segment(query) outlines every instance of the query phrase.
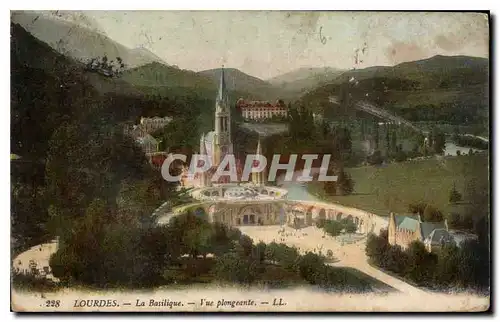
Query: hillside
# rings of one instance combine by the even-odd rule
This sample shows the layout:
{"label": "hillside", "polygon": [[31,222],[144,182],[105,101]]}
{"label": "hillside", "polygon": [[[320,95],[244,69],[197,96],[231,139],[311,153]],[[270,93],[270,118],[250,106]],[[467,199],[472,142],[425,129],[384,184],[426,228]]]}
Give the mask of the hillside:
{"label": "hillside", "polygon": [[[258,100],[266,100],[273,101],[282,98],[286,95],[283,90],[270,84],[270,83],[242,72],[240,70],[232,68],[225,68],[224,71],[226,79],[226,85],[230,91],[241,92],[247,92],[249,96],[243,98]],[[199,72],[198,74],[210,78],[213,82],[218,83],[220,78],[221,69],[212,69]]]}
{"label": "hillside", "polygon": [[124,72],[121,78],[126,81],[137,86],[160,87],[190,87],[204,89],[210,88],[215,92],[215,83],[209,78],[201,75],[193,71],[181,69],[156,62],[152,62],[145,65],[127,70]]}
{"label": "hillside", "polygon": [[273,85],[276,86],[289,93],[297,95],[297,99],[301,94],[303,92],[309,90],[329,82],[333,80],[345,71],[329,67],[318,68],[304,67],[292,71],[272,78],[267,81]]}
{"label": "hillside", "polygon": [[[197,72],[181,69],[156,62],[155,62],[131,69],[125,71],[120,79],[131,84],[137,89],[145,93],[151,93],[165,95],[193,95],[203,98],[213,100],[216,94],[220,78],[220,73],[217,75],[206,72]],[[226,81],[231,101],[235,101],[241,97],[252,99],[260,99],[265,100],[274,97],[275,94],[267,83],[259,79],[243,73],[235,69],[225,69]]]}
{"label": "hillside", "polygon": [[[421,202],[431,203],[446,214],[451,212],[462,213],[468,210],[478,216],[488,213],[489,184],[488,179],[488,157],[484,155],[475,155],[473,156],[451,157],[438,160],[432,159],[421,161],[412,161],[388,165],[384,167],[360,167],[346,169],[355,182],[353,195],[344,196],[323,196],[328,199],[344,205],[358,208],[375,213],[382,216],[386,216],[391,212],[406,213],[410,203]],[[449,204],[449,191],[454,185],[463,196],[463,202],[456,204]],[[324,195],[323,188],[321,181],[310,184],[309,188],[314,194]]]}
{"label": "hillside", "polygon": [[134,67],[146,64],[155,61],[161,61],[161,59],[145,48],[140,48],[132,49],[120,44],[99,32],[97,29],[91,29],[67,20],[59,19],[55,16],[44,12],[43,14],[31,11],[13,11],[11,14],[11,22],[19,24],[34,36],[47,44],[58,52],[81,61],[85,61],[90,58],[99,57],[106,55],[111,59],[121,57],[128,67]]}
{"label": "hillside", "polygon": [[73,108],[78,104],[88,104],[97,93],[91,84],[85,80],[83,68],[80,64],[56,52],[46,44],[35,38],[20,26],[13,23],[11,30],[11,152],[22,156],[41,157],[45,156],[48,141],[52,133],[59,124],[70,119],[83,110]]}
{"label": "hillside", "polygon": [[161,98],[144,95],[144,91],[123,80],[104,76],[85,70],[85,66],[72,58],[62,55],[43,42],[33,36],[18,24],[11,24],[11,125],[11,152],[23,156],[44,157],[48,148],[47,143],[53,133],[62,123],[75,120],[77,118],[84,118],[88,124],[94,124],[87,119],[92,115],[110,127],[125,121],[136,121],[140,116],[167,115],[192,112],[196,115],[202,115],[196,110],[206,106],[213,107],[212,100],[201,101],[192,96],[185,95],[183,100],[172,95]]}
{"label": "hillside", "polygon": [[307,93],[300,98],[301,103],[313,110],[323,112],[332,117],[354,113],[347,103],[341,107],[328,102],[328,96],[336,96],[346,103],[348,96],[351,103],[360,100],[365,100],[398,114],[412,121],[441,121],[466,124],[471,123],[482,123],[487,120],[489,103],[488,94],[489,64],[487,59],[463,56],[435,56],[428,59],[411,62],[407,62],[391,67],[373,67],[357,70],[347,71],[328,84],[319,87]]}

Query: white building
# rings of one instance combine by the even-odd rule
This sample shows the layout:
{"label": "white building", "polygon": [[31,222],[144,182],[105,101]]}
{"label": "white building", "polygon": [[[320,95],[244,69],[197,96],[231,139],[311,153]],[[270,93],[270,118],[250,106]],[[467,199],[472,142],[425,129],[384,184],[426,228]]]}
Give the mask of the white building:
{"label": "white building", "polygon": [[149,134],[146,134],[145,136],[137,138],[136,140],[146,154],[148,154],[153,153],[158,151],[158,146],[159,142],[153,137]]}
{"label": "white building", "polygon": [[164,127],[173,120],[169,117],[160,117],[156,116],[151,118],[141,117],[140,121],[140,125],[147,133],[151,133]]}
{"label": "white building", "polygon": [[281,100],[276,101],[274,104],[267,101],[247,101],[241,98],[237,102],[237,106],[241,111],[242,115],[244,119],[260,120],[267,119],[274,117],[286,117],[288,114],[288,109],[284,102]]}

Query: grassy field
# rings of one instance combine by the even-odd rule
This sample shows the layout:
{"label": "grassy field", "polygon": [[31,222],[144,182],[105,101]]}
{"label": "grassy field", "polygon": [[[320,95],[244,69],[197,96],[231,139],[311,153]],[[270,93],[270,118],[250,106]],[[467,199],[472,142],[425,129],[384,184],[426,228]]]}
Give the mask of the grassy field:
{"label": "grassy field", "polygon": [[[488,207],[489,181],[488,155],[474,155],[472,156],[448,157],[444,158],[405,162],[376,167],[370,166],[346,169],[355,182],[354,193],[348,196],[325,196],[322,183],[318,182],[313,183],[309,186],[310,192],[323,199],[336,201],[341,204],[369,211],[382,216],[386,216],[392,211],[398,213],[405,213],[410,202],[424,202],[432,204],[445,213],[454,212],[461,212],[473,205],[477,211],[487,211]],[[463,201],[456,205],[451,205],[448,200],[450,191],[455,183],[456,188],[463,196]]]}

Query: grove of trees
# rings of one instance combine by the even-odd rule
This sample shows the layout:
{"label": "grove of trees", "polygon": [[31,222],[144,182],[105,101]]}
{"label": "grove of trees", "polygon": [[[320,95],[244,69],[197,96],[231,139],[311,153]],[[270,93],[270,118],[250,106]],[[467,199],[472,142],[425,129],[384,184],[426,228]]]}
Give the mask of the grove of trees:
{"label": "grove of trees", "polygon": [[482,292],[489,290],[490,272],[489,261],[490,255],[488,245],[476,240],[468,240],[459,245],[447,245],[436,252],[429,253],[421,241],[413,241],[405,251],[398,245],[389,245],[388,240],[387,230],[382,230],[380,235],[369,234],[366,246],[366,253],[371,264],[393,273],[417,285],[439,290],[464,289]]}
{"label": "grove of trees", "polygon": [[209,223],[206,219],[206,214],[194,213],[190,211],[172,218],[168,225],[154,228],[127,224],[113,215],[113,209],[102,200],[94,200],[88,208],[85,218],[73,227],[73,232],[63,239],[57,252],[51,257],[50,262],[54,276],[59,277],[65,286],[86,285],[101,288],[119,287],[138,288],[152,287],[162,285],[207,283],[251,285],[255,283],[282,287],[288,285],[311,284],[330,289],[357,292],[369,291],[372,287],[365,280],[353,275],[341,268],[326,266],[324,257],[310,252],[300,256],[298,249],[281,244],[260,242],[256,244],[247,236],[242,234],[239,230],[217,223]]}

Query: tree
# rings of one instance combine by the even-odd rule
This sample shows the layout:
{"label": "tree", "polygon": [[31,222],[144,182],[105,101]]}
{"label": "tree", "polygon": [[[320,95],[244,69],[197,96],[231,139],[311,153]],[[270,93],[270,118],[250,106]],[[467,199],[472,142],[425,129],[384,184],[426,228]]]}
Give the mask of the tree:
{"label": "tree", "polygon": [[303,278],[307,281],[312,284],[316,284],[319,279],[320,275],[320,271],[324,266],[324,259],[321,257],[311,252],[309,252],[299,258],[298,263],[298,269],[301,276]]}
{"label": "tree", "polygon": [[327,194],[329,196],[335,196],[337,192],[337,182],[335,181],[326,181],[323,183],[323,187],[325,194]]}
{"label": "tree", "polygon": [[97,57],[91,58],[86,62],[85,66],[88,71],[95,72],[107,77],[120,77],[125,69],[125,64],[121,57],[116,57],[116,62],[113,60],[110,61],[106,55],[102,57]]}
{"label": "tree", "polygon": [[338,221],[334,220],[327,220],[327,221],[323,229],[324,229],[327,234],[334,237],[340,235],[341,232],[344,227],[342,223]]}
{"label": "tree", "polygon": [[322,228],[324,227],[326,223],[326,219],[322,218],[318,218],[320,219],[316,220],[316,227],[321,229]]}
{"label": "tree", "polygon": [[169,224],[169,227],[175,237],[172,241],[179,249],[181,254],[189,254],[192,258],[196,258],[199,255],[205,255],[212,251],[213,228],[209,222],[190,212],[172,218]]}
{"label": "tree", "polygon": [[266,247],[268,246],[263,242],[261,241],[254,247],[253,252],[253,257],[256,258],[262,263],[265,259]]}
{"label": "tree", "polygon": [[[324,181],[323,185],[324,193],[330,196],[333,196],[337,194],[338,184],[338,179],[337,177],[337,181],[330,180],[328,181]],[[337,172],[337,166],[334,162],[330,162],[329,166],[328,164],[327,175],[331,176],[336,174]]]}
{"label": "tree", "polygon": [[163,269],[171,257],[167,253],[169,249],[168,244],[169,238],[167,229],[162,227],[144,227],[128,226],[121,222],[115,221],[114,208],[102,199],[96,199],[89,205],[84,218],[78,219],[71,229],[69,233],[61,237],[58,251],[51,257],[50,262],[54,275],[67,283],[77,282],[78,283],[103,287],[114,286],[152,286],[157,285],[161,282]]}
{"label": "tree", "polygon": [[422,219],[422,221],[427,222],[442,222],[444,219],[442,212],[438,210],[438,209],[431,205],[427,205],[425,208]]}
{"label": "tree", "polygon": [[423,216],[425,209],[427,206],[427,204],[423,202],[417,202],[413,203],[410,203],[408,206],[408,211],[413,214],[417,214],[421,216]]}
{"label": "tree", "polygon": [[350,175],[346,172],[342,170],[342,171],[339,172],[337,180],[337,185],[340,191],[340,194],[346,196],[344,195],[349,195],[353,192],[354,188],[354,182]]}
{"label": "tree", "polygon": [[408,264],[408,260],[407,255],[402,249],[400,245],[391,245],[386,248],[386,252],[384,255],[385,262],[384,260],[383,266],[387,269],[397,274],[403,274]]}
{"label": "tree", "polygon": [[351,134],[348,128],[342,127],[335,127],[333,131],[332,150],[340,152],[341,160],[345,160],[345,158],[351,154],[352,150],[352,143]]}
{"label": "tree", "polygon": [[470,287],[482,290],[487,290],[489,286],[491,270],[490,269],[490,258],[489,245],[484,245],[478,241],[470,240],[462,242],[458,255],[458,285],[465,288]]}
{"label": "tree", "polygon": [[367,238],[365,249],[366,254],[369,258],[372,263],[379,266],[384,262],[385,252],[389,246],[386,239],[373,233],[370,233]]}
{"label": "tree", "polygon": [[254,248],[253,241],[249,236],[245,235],[241,235],[240,239],[239,240],[239,244],[242,248],[243,253],[242,255],[246,257],[250,256],[252,254],[253,246]]}
{"label": "tree", "polygon": [[434,278],[436,283],[444,287],[452,287],[456,285],[458,281],[458,271],[461,264],[459,261],[459,248],[455,245],[451,244],[447,244],[439,250],[437,263],[436,265]]}
{"label": "tree", "polygon": [[355,233],[357,230],[357,226],[352,220],[348,220],[343,223],[344,224],[344,228],[346,232],[347,233],[352,234],[350,233]]}
{"label": "tree", "polygon": [[462,196],[457,190],[455,185],[455,183],[450,191],[449,198],[449,202],[453,204],[457,203],[462,200]]}
{"label": "tree", "polygon": [[299,257],[299,253],[296,248],[286,246],[285,244],[278,244],[274,242],[267,245],[265,252],[265,258],[278,263],[288,270],[294,270],[296,266],[298,257]]}
{"label": "tree", "polygon": [[242,257],[235,252],[231,252],[223,255],[217,258],[214,271],[217,279],[228,282],[244,284],[249,284],[253,282],[257,276],[258,272],[258,262],[254,259]]}
{"label": "tree", "polygon": [[446,138],[444,133],[443,132],[436,129],[435,128],[432,132],[432,148],[435,154],[443,154],[446,142]]}
{"label": "tree", "polygon": [[407,251],[408,257],[408,263],[405,276],[414,282],[420,285],[427,284],[431,282],[434,275],[434,271],[435,265],[437,261],[436,255],[427,251],[424,244],[419,241],[414,241],[410,243]]}

